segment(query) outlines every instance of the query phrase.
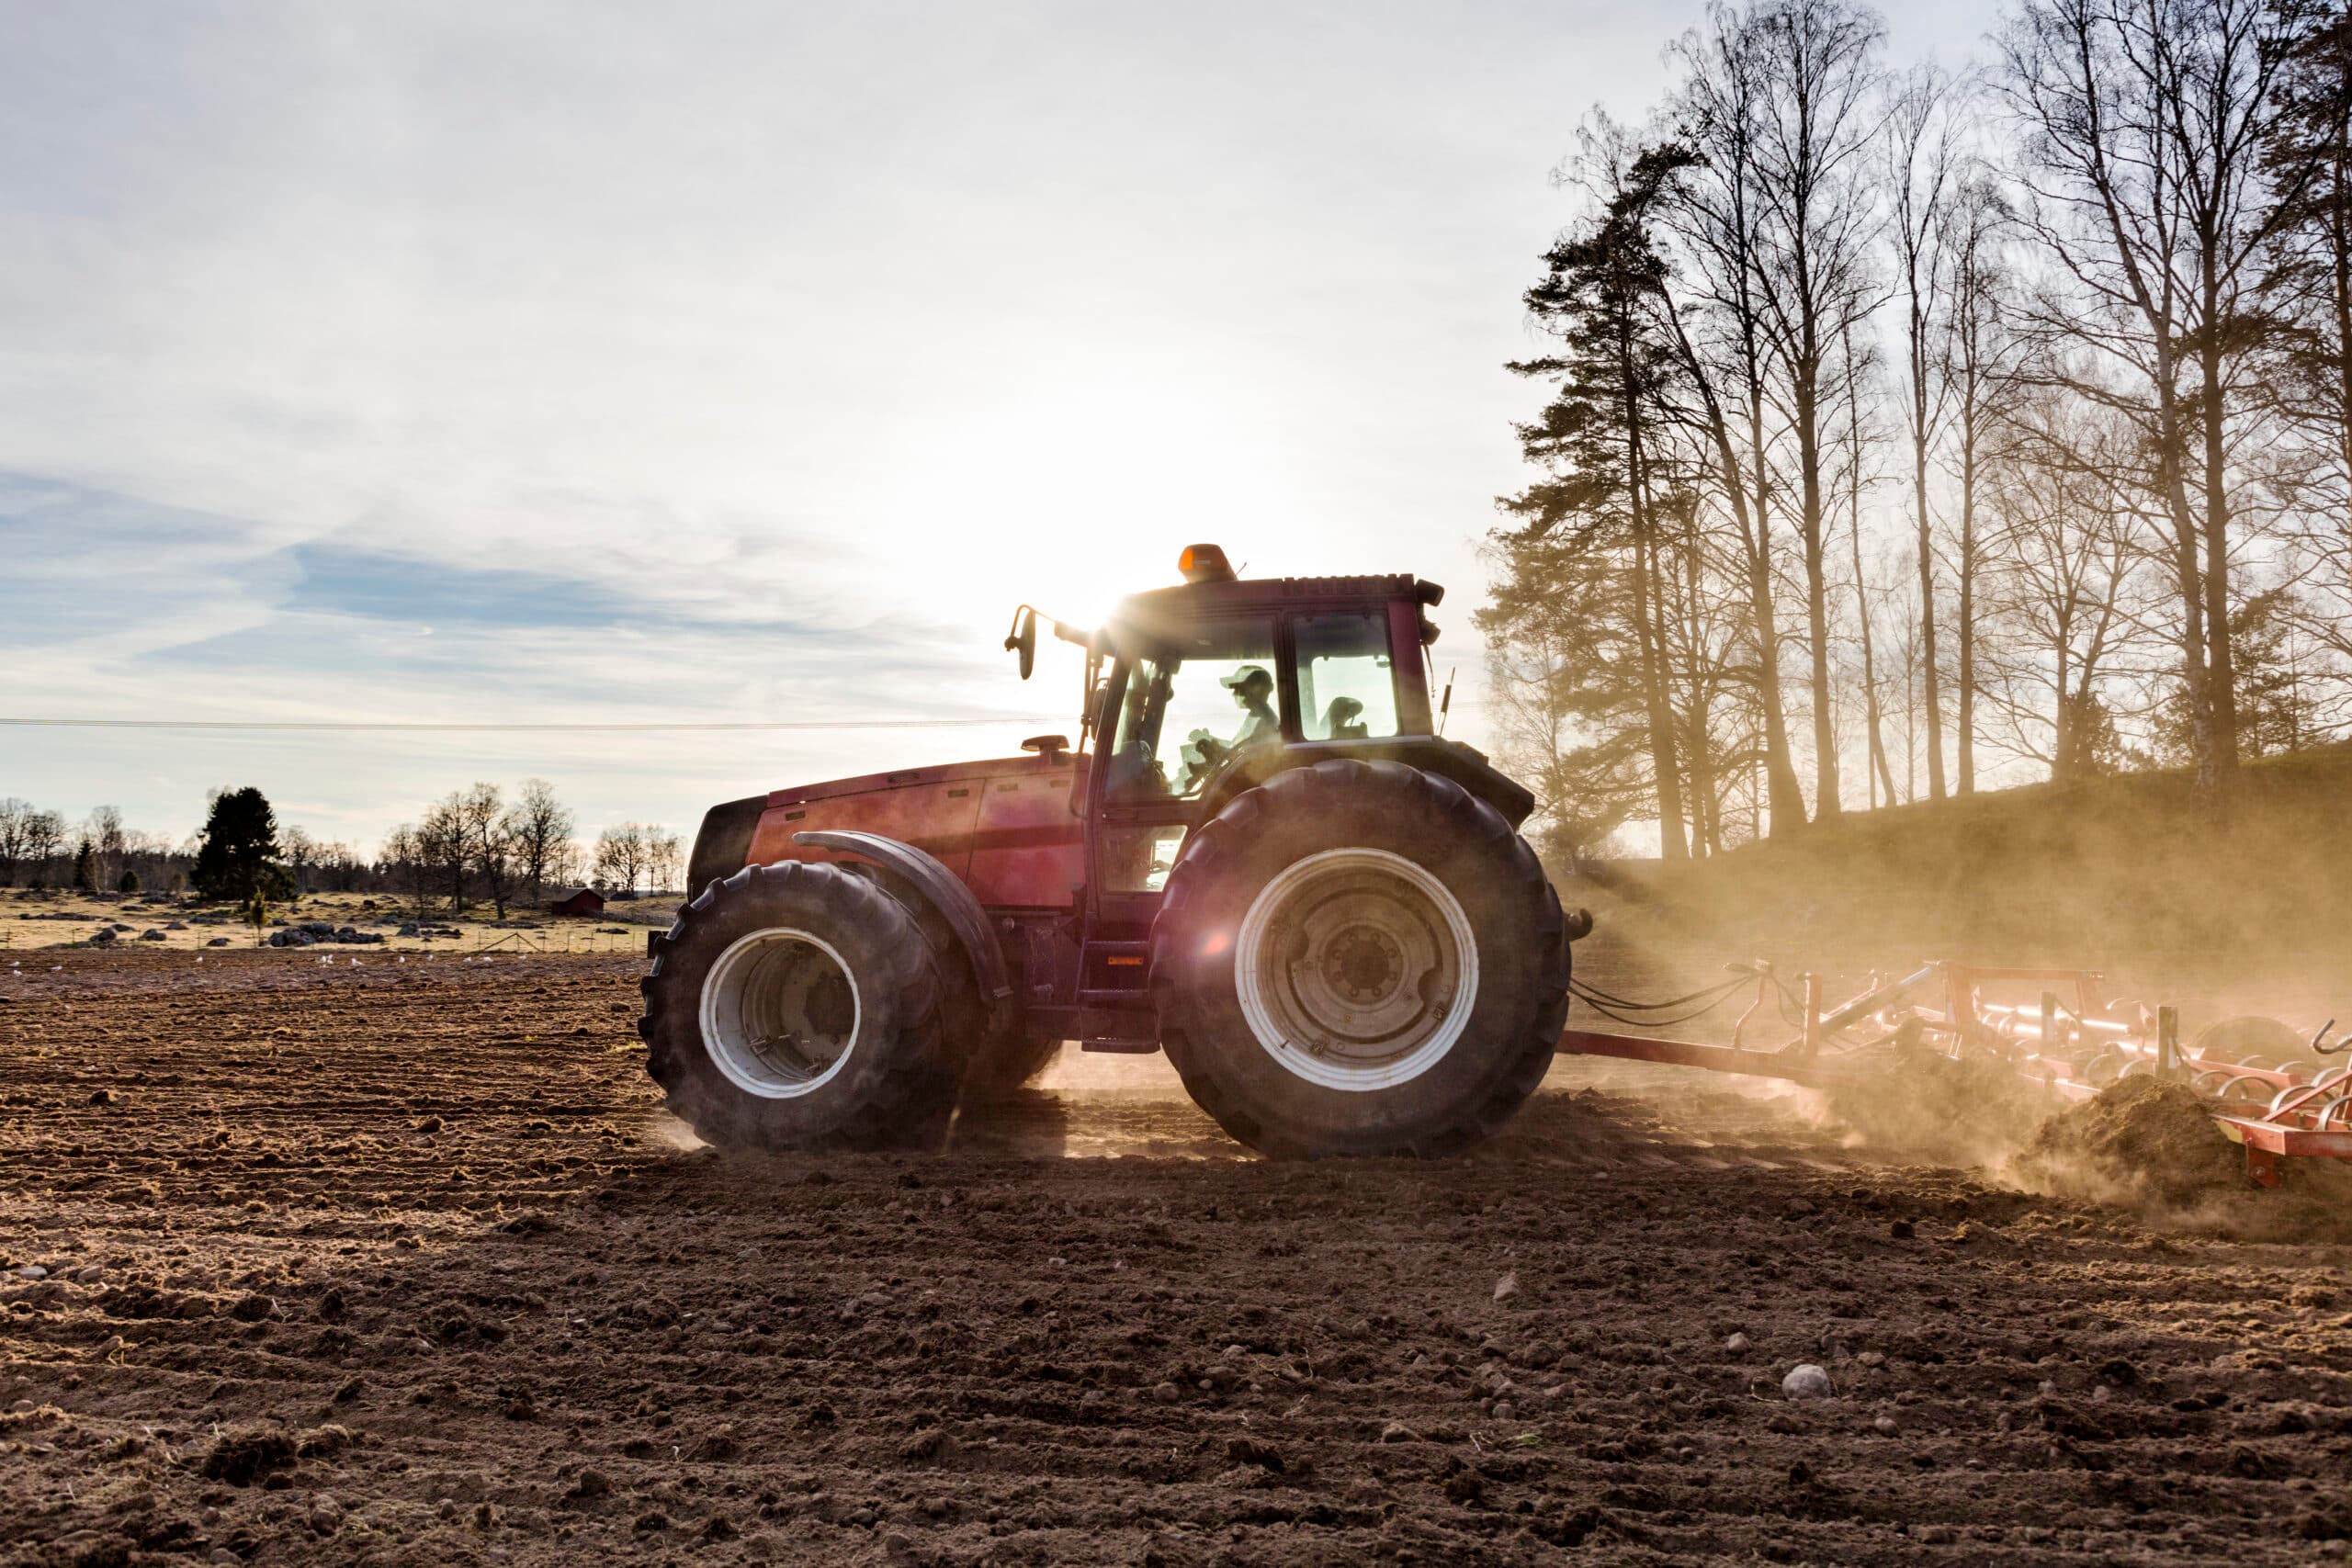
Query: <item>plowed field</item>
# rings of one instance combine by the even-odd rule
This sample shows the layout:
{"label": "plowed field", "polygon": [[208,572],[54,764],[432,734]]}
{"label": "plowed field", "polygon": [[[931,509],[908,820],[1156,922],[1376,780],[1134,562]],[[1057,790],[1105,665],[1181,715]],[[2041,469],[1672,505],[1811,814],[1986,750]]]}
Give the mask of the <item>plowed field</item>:
{"label": "plowed field", "polygon": [[[1452,1162],[1280,1166],[1238,1157],[1158,1063],[1069,1059],[1006,1109],[965,1115],[944,1152],[742,1160],[697,1147],[663,1116],[633,1034],[636,963],[607,959],[322,963],[310,953],[30,953],[0,988],[0,1560],[4,1562],[2305,1562],[2352,1531],[2352,1253],[2226,1240],[1856,1148],[1792,1098],[1752,1098],[1691,1077],[1565,1065],[1502,1142]],[[1786,1399],[1781,1380],[1801,1361],[1827,1371],[1829,1397]]]}

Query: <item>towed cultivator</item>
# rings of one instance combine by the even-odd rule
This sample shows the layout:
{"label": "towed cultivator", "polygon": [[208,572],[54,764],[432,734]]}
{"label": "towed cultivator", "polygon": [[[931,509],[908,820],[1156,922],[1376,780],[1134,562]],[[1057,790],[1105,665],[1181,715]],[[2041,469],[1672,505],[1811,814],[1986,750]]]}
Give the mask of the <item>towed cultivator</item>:
{"label": "towed cultivator", "polygon": [[[1817,1088],[1859,1081],[1868,1070],[1905,1053],[1932,1051],[1955,1059],[1992,1061],[2069,1100],[2086,1100],[2129,1076],[2151,1076],[2185,1083],[2205,1099],[2219,1128],[2245,1149],[2250,1178],[2266,1187],[2278,1184],[2282,1159],[2300,1156],[2352,1159],[2352,1034],[2329,1043],[2333,1019],[2310,1040],[2273,1019],[2244,1016],[2211,1025],[2184,1046],[2176,1009],[2100,998],[2098,972],[2086,970],[1986,968],[1936,962],[1892,982],[1871,981],[1858,997],[1825,1010],[1820,976],[1804,976],[1802,994],[1789,987],[1764,964],[1742,965],[1739,978],[1666,1003],[1635,1003],[1577,983],[1576,995],[1598,1012],[1637,1027],[1668,1027],[1721,1005],[1753,982],[1755,996],[1726,1045],[1571,1029],[1561,1036],[1560,1053],[1610,1056],[1781,1078]],[[1768,1010],[1796,1032],[1779,1043],[1758,1049],[1747,1043],[1753,1023]],[[1691,1008],[1655,1025],[1627,1015]]]}

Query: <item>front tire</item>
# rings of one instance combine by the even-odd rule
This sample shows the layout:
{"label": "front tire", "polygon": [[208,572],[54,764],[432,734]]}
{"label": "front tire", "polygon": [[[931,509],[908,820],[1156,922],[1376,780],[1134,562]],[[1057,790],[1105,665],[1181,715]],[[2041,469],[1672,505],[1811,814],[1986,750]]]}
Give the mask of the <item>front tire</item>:
{"label": "front tire", "polygon": [[1486,1139],[1519,1108],[1547,1071],[1566,1013],[1568,960],[1562,910],[1532,851],[1498,813],[1450,781],[1394,761],[1331,761],[1283,773],[1236,798],[1189,840],[1171,874],[1152,936],[1153,981],[1164,1048],[1197,1102],[1237,1139],[1272,1156],[1449,1155]]}
{"label": "front tire", "polygon": [[667,1092],[669,1108],[707,1142],[724,1146],[776,1149],[816,1145],[869,1145],[900,1142],[925,1127],[955,1087],[943,1031],[943,989],[937,955],[903,907],[874,882],[832,863],[785,863],[750,866],[711,886],[684,908],[658,945],[652,969],[639,984],[646,1002],[639,1031],[649,1047],[649,1070]]}

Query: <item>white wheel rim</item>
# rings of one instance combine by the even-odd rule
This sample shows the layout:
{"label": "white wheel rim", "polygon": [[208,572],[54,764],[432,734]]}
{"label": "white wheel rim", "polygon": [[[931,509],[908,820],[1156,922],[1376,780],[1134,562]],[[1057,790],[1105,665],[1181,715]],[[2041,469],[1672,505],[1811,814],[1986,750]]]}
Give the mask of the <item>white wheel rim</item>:
{"label": "white wheel rim", "polygon": [[1478,979],[1476,938],[1458,900],[1438,877],[1405,857],[1382,850],[1349,847],[1314,854],[1287,866],[1260,891],[1242,919],[1235,945],[1237,993],[1242,1014],[1261,1046],[1287,1071],[1327,1089],[1362,1092],[1389,1089],[1419,1077],[1443,1058],[1462,1036],[1476,999]]}
{"label": "white wheel rim", "polygon": [[[833,945],[797,929],[774,928],[748,934],[731,944],[712,965],[702,988],[698,1021],[705,1049],[714,1066],[734,1086],[760,1098],[788,1099],[810,1093],[832,1079],[849,1059],[862,1021],[862,1000],[854,974]],[[837,978],[848,992],[847,1027],[842,1027],[838,994],[830,983]]]}

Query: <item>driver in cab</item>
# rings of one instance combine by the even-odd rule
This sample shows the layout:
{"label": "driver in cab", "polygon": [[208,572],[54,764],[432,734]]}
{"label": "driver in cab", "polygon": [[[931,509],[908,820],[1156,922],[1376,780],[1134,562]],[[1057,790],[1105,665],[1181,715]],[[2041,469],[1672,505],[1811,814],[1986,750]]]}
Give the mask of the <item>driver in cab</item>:
{"label": "driver in cab", "polygon": [[1244,665],[1219,680],[1246,716],[1231,740],[1220,740],[1204,729],[1193,731],[1187,751],[1189,784],[1213,771],[1227,758],[1250,747],[1280,739],[1279,717],[1272,705],[1274,684],[1272,675],[1263,666]]}
{"label": "driver in cab", "polygon": [[1268,671],[1258,665],[1244,665],[1229,675],[1221,678],[1220,683],[1228,689],[1246,716],[1238,731],[1224,748],[1229,752],[1279,738],[1279,719],[1272,705],[1273,680]]}

